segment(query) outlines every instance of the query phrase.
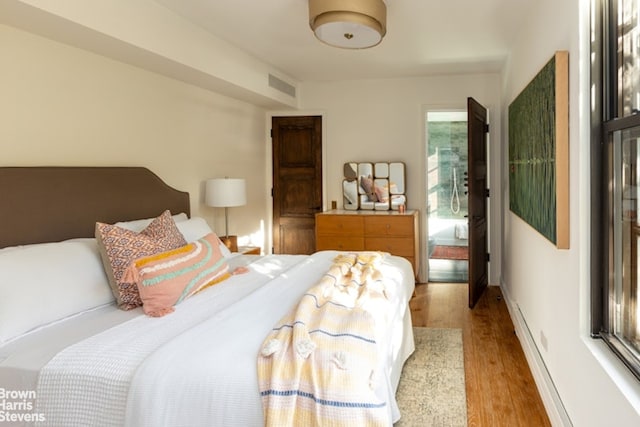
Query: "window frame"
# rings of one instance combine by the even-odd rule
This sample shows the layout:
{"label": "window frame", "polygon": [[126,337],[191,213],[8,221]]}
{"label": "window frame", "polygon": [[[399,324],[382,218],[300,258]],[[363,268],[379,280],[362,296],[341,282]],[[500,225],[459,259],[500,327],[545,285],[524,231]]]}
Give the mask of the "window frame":
{"label": "window frame", "polygon": [[617,148],[615,134],[619,132],[640,126],[640,114],[636,112],[628,116],[621,117],[621,99],[617,72],[619,57],[617,51],[617,7],[619,0],[592,0],[592,19],[592,56],[591,81],[592,85],[591,114],[591,164],[592,176],[591,185],[596,191],[592,191],[591,210],[592,215],[591,270],[591,331],[592,337],[602,339],[640,381],[640,358],[631,351],[627,347],[614,332],[615,300],[614,278],[615,270],[613,253],[614,247],[614,214],[613,210],[615,191],[612,181],[614,176],[614,155]]}

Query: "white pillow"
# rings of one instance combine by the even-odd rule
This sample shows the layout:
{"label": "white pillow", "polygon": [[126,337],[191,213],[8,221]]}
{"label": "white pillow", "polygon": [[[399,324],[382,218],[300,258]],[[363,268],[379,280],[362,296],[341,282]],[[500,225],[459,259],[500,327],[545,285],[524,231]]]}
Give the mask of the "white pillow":
{"label": "white pillow", "polygon": [[109,303],[114,300],[102,263],[95,239],[87,238],[54,243],[33,244],[0,250],[0,345],[29,331],[57,320]]}
{"label": "white pillow", "polygon": [[[192,217],[192,218],[176,223],[177,228],[183,235],[186,241],[190,243],[200,239],[213,232],[206,221],[200,217]],[[229,258],[231,254],[230,250],[220,240],[220,250],[224,258]]]}
{"label": "white pillow", "polygon": [[187,242],[190,243],[199,239],[213,232],[207,222],[201,217],[192,217],[192,218],[176,223],[177,228],[182,234]]}
{"label": "white pillow", "polygon": [[[141,219],[129,221],[124,221],[115,223],[114,225],[131,231],[138,232],[138,233],[145,229],[155,218],[148,218],[146,219]],[[184,213],[180,213],[175,215],[172,215],[172,217],[176,223],[182,222],[188,220],[188,216]]]}

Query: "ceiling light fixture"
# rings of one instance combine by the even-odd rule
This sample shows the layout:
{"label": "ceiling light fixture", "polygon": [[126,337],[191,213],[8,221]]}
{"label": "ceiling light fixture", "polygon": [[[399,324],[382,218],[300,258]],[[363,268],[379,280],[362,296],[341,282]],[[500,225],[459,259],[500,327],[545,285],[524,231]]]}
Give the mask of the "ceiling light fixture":
{"label": "ceiling light fixture", "polygon": [[309,0],[309,24],[316,37],[323,42],[332,46],[344,48],[357,49],[369,48],[379,44],[386,33],[386,6],[383,0]]}

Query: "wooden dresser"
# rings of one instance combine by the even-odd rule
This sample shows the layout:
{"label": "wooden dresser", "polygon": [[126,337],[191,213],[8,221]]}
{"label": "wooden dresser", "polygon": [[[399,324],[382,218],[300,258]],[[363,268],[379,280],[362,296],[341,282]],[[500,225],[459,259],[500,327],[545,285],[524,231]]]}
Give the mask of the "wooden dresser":
{"label": "wooden dresser", "polygon": [[316,214],[316,250],[330,250],[330,249],[351,251],[368,250],[385,251],[405,258],[411,262],[415,273],[417,276],[419,257],[419,248],[418,211],[410,210],[402,214],[395,211],[355,211],[334,210]]}

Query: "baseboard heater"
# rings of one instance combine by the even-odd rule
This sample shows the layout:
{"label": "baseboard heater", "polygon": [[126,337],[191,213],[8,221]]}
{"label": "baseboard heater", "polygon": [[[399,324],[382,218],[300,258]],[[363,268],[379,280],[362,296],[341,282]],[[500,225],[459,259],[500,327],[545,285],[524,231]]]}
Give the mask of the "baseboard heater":
{"label": "baseboard heater", "polygon": [[504,284],[501,287],[515,330],[516,334],[519,338],[526,358],[531,370],[548,415],[553,426],[560,426],[571,427],[573,425],[550,375],[529,328],[519,306],[511,301],[506,292]]}

